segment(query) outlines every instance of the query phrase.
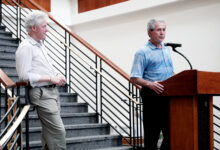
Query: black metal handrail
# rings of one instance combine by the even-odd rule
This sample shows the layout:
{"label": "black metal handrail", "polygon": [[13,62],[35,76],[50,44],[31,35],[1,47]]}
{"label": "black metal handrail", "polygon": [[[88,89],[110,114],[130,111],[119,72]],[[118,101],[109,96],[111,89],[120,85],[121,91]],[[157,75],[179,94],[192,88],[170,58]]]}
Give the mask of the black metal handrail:
{"label": "black metal handrail", "polygon": [[[18,2],[11,0],[10,1],[6,0],[8,3],[2,4],[2,24],[6,26],[9,31],[12,32],[14,37],[21,41],[25,38],[27,33],[24,28],[24,19],[33,10],[28,7],[44,10],[49,15],[50,19],[48,26],[49,32],[45,41],[44,42],[45,46],[49,49],[48,53],[54,63],[54,67],[67,78],[67,82],[69,86],[69,92],[73,92],[77,93],[79,97],[79,101],[84,101],[89,104],[90,108],[98,114],[100,123],[105,122],[109,123],[116,132],[123,137],[127,144],[133,145],[135,147],[143,147],[142,138],[143,138],[142,105],[138,87],[130,82],[128,75],[85,41],[81,39],[78,35],[69,31],[56,21],[52,16],[33,1],[31,0],[27,1],[19,0]],[[17,13],[16,17],[11,17],[11,12],[6,8],[8,7]],[[17,22],[15,24],[10,22]],[[11,21],[6,21],[10,19]]]}
{"label": "black metal handrail", "polygon": [[0,115],[0,131],[1,129],[0,138],[0,149],[23,149],[22,146],[22,124],[21,124],[23,119],[26,115],[28,111],[30,106],[26,105],[26,106],[23,105],[27,103],[25,103],[21,104],[21,100],[20,96],[18,96],[20,92],[20,90],[19,86],[16,86],[14,82],[0,69],[0,104],[1,108]]}
{"label": "black metal handrail", "polygon": [[[0,135],[0,139],[4,138],[3,137],[11,127],[16,119],[20,113],[20,108],[21,110],[20,103],[20,99],[18,96],[10,108],[7,110],[7,108],[5,108],[7,111],[4,115],[1,119],[0,124],[1,124],[1,128],[3,128]],[[2,147],[3,148],[8,145],[8,144],[12,138],[12,137],[14,134],[13,132],[12,136],[9,137],[6,142],[1,145]],[[21,139],[21,132],[17,132],[19,133],[15,136],[17,137]],[[14,109],[16,105],[20,105],[19,106],[14,113],[13,109]],[[8,121],[8,116],[11,115],[11,117],[12,117],[10,121]],[[22,141],[17,141],[19,148],[21,143],[21,142]],[[7,122],[7,124],[5,124],[5,119]],[[13,144],[12,147],[14,146]],[[8,97],[7,95],[6,97]]]}

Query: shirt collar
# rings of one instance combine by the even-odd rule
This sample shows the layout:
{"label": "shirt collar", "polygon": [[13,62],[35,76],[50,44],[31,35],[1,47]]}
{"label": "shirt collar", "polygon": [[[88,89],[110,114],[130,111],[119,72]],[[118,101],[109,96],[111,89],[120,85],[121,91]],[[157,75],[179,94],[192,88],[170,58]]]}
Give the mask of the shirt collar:
{"label": "shirt collar", "polygon": [[40,47],[42,45],[42,41],[40,41],[40,43],[33,39],[31,36],[27,35],[27,38],[29,42],[33,45]]}
{"label": "shirt collar", "polygon": [[[155,45],[150,42],[150,39],[147,44],[152,50],[157,50],[158,49]],[[165,47],[163,42],[160,44],[162,45],[162,49],[164,49],[164,47]]]}

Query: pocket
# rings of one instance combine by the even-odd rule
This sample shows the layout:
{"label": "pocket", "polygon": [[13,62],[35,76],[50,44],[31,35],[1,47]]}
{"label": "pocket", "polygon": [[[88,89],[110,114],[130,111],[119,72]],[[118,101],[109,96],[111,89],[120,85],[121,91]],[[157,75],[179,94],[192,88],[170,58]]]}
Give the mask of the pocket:
{"label": "pocket", "polygon": [[57,89],[58,88],[43,88],[45,87],[41,88],[42,92],[41,100],[47,100],[51,99],[58,100],[59,98],[59,93]]}
{"label": "pocket", "polygon": [[49,99],[47,100],[40,100],[39,106],[38,109],[42,112],[46,113],[47,114],[52,114],[54,115],[59,113],[59,107],[57,102],[55,102],[57,101],[53,99]]}
{"label": "pocket", "polygon": [[35,88],[33,88],[29,90],[29,93],[30,103],[34,105],[39,105],[39,102],[42,96],[43,90],[42,92],[41,88],[37,87]]}

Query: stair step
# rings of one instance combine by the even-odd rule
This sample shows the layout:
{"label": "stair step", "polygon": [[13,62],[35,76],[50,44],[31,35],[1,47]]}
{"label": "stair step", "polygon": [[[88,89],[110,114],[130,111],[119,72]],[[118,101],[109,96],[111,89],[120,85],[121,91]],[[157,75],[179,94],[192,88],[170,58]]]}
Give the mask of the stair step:
{"label": "stair step", "polygon": [[66,93],[60,92],[60,99],[61,103],[66,102],[64,103],[71,102],[77,102],[77,98],[78,94],[76,93]]}
{"label": "stair step", "polygon": [[0,37],[12,37],[12,33],[2,30],[0,30]]}
{"label": "stair step", "polygon": [[16,43],[4,42],[1,41],[0,44],[2,46],[16,47],[18,47],[20,45]]}
{"label": "stair step", "polygon": [[61,103],[61,113],[79,113],[88,112],[88,104],[84,103]]}
{"label": "stair step", "polygon": [[116,135],[99,135],[97,136],[89,136],[81,137],[71,138],[67,140],[67,149],[72,149],[76,150],[78,149],[85,150],[98,148],[105,147],[113,147],[121,145],[122,141],[120,136]]}
{"label": "stair step", "polygon": [[[79,125],[67,125],[65,126],[66,132],[66,136],[67,138],[74,137],[86,136],[95,135],[102,135],[109,134],[110,132],[110,126],[107,124],[83,124]],[[41,139],[41,127],[33,127],[35,128],[30,128],[29,133],[29,137],[30,141],[36,141]],[[23,136],[24,140],[26,139],[25,134],[26,132],[24,127],[23,130],[24,135]]]}
{"label": "stair step", "polygon": [[[108,148],[112,146],[113,147],[115,147],[120,146],[122,141],[120,136],[116,135],[99,135],[97,136],[87,136],[72,138],[68,138],[66,139],[67,145],[67,149],[70,150],[90,150],[100,148],[108,147]],[[30,144],[30,149],[33,150],[41,150],[41,141],[31,141]],[[25,148],[25,143],[24,145],[24,150]]]}
{"label": "stair step", "polygon": [[10,53],[14,53],[15,54],[16,49],[17,51],[18,45],[19,44],[9,44],[11,45],[7,44],[0,44],[0,52]]}
{"label": "stair step", "polygon": [[9,52],[11,51],[7,52],[3,50],[0,50],[0,56],[3,57],[13,57],[15,60],[15,52]]}
{"label": "stair step", "polygon": [[[77,102],[77,98],[78,94],[76,93],[66,93],[60,92],[60,100],[61,104],[66,103],[75,103]],[[23,93],[21,94],[23,98],[24,96],[24,91],[20,93]],[[74,104],[76,105],[78,104]]]}
{"label": "stair step", "polygon": [[16,73],[16,69],[15,65],[11,64],[2,64],[1,62],[0,67],[6,74],[12,73]]}
{"label": "stair step", "polygon": [[[83,113],[88,112],[88,104],[84,103],[79,103],[73,102],[69,103],[71,102],[67,103],[61,103],[61,113]],[[28,114],[32,115],[37,114],[36,111],[32,111]],[[62,100],[62,97],[61,98]]]}
{"label": "stair step", "polygon": [[12,45],[10,44],[17,44],[18,43],[17,39],[14,39],[10,37],[0,37],[0,43],[2,46],[3,42],[6,46],[6,44]]}
{"label": "stair step", "polygon": [[[84,103],[79,103],[74,102],[70,103],[61,103],[61,113],[84,113],[88,112],[88,104]],[[2,102],[0,109],[1,114],[4,114],[5,112],[5,106]],[[34,111],[30,111],[29,114],[32,115],[37,115],[36,108]],[[3,99],[4,99],[3,95],[2,98]]]}
{"label": "stair step", "polygon": [[[64,113],[66,114],[61,114],[62,119],[64,124],[66,125],[83,124],[90,124],[97,123],[97,114],[95,113],[71,113],[73,114],[69,113]],[[37,115],[29,115],[29,120],[30,118],[29,123],[30,127],[37,127],[41,126],[40,123],[39,119]],[[24,124],[22,125],[25,125],[25,121]]]}
{"label": "stair step", "polygon": [[[77,103],[77,98],[78,94],[76,93],[66,93],[60,92],[60,98],[61,106],[63,103],[63,106],[69,105],[69,104],[74,106],[78,105],[80,106],[84,105],[88,105],[85,103],[81,103],[77,104],[76,101]],[[26,89],[22,88],[21,89],[20,94],[23,99],[24,96],[24,90]],[[17,80],[15,81],[13,82],[15,82],[19,81]],[[58,90],[60,88],[59,86]],[[3,90],[2,92],[4,92]],[[63,111],[65,111],[64,109]],[[68,111],[67,113],[69,113]]]}
{"label": "stair step", "polygon": [[10,64],[14,66],[15,66],[15,57],[11,56],[13,55],[9,56],[0,55],[0,64]]}
{"label": "stair step", "polygon": [[11,55],[7,56],[7,57],[0,55],[0,59],[7,59],[14,60],[15,62],[15,57]]}
{"label": "stair step", "polygon": [[116,147],[111,147],[103,148],[93,149],[96,150],[132,150],[133,149],[132,146],[120,146]]}

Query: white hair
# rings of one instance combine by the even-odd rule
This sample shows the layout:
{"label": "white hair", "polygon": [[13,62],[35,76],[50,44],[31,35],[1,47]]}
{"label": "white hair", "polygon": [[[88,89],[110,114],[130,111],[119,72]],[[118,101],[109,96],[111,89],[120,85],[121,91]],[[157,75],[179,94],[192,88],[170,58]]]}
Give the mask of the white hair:
{"label": "white hair", "polygon": [[34,26],[39,26],[43,21],[48,19],[48,15],[45,13],[41,11],[37,11],[39,10],[32,12],[26,17],[25,22],[25,28],[28,33],[31,31],[31,27]]}
{"label": "white hair", "polygon": [[148,22],[147,27],[148,32],[149,30],[153,31],[155,27],[155,23],[164,23],[165,25],[165,21],[164,20],[160,20],[152,19]]}

